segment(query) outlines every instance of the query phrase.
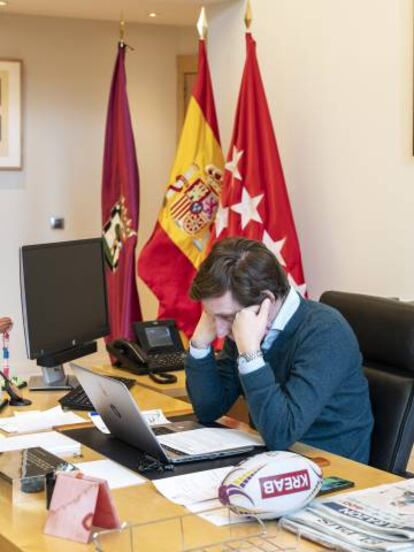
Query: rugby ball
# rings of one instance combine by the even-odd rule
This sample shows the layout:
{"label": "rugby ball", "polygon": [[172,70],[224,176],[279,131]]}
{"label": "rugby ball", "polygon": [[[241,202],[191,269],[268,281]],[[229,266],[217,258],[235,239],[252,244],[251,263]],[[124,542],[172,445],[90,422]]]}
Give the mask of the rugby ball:
{"label": "rugby ball", "polygon": [[251,457],[239,464],[228,473],[219,487],[219,499],[222,504],[228,507],[237,514],[257,517],[261,519],[274,519],[282,516],[304,507],[316,496],[321,486],[323,477],[320,467],[309,459],[295,453],[283,451],[269,451]]}

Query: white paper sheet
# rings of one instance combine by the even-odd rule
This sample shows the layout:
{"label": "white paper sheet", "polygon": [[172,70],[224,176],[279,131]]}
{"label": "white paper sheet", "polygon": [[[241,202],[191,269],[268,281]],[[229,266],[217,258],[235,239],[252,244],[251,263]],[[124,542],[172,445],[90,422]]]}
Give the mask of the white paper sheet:
{"label": "white paper sheet", "polygon": [[196,513],[202,518],[211,523],[217,526],[222,526],[241,523],[245,523],[251,520],[247,518],[236,514],[232,512],[227,508],[221,505],[220,501],[217,499],[207,501],[194,503],[186,506],[191,512]]}
{"label": "white paper sheet", "polygon": [[128,469],[110,460],[105,459],[94,461],[84,462],[74,464],[86,475],[107,480],[110,489],[115,489],[135,485],[141,485],[147,481],[142,477]]}
{"label": "white paper sheet", "polygon": [[224,478],[234,466],[229,466],[220,468],[193,473],[156,480],[152,482],[160,493],[172,502],[186,506],[193,503],[214,499],[218,497],[218,488]]}
{"label": "white paper sheet", "polygon": [[[167,419],[161,409],[154,409],[150,410],[142,411],[142,415],[143,415],[150,426],[156,426],[169,423],[171,421]],[[91,412],[87,414],[97,429],[106,434],[110,434],[109,430],[99,414],[96,412]]]}
{"label": "white paper sheet", "polygon": [[56,431],[52,431],[48,432],[44,432],[8,437],[0,440],[0,452],[3,452],[13,450],[20,450],[26,448],[35,447],[39,446],[52,453],[58,456],[65,457],[80,454],[81,446],[78,442]]}
{"label": "white paper sheet", "polygon": [[141,411],[144,417],[150,426],[155,426],[170,423],[170,420],[167,419],[164,414],[162,410],[163,409],[155,409],[151,410]]}
{"label": "white paper sheet", "polygon": [[161,494],[171,501],[175,503],[183,505],[190,511],[197,514],[204,519],[217,526],[247,522],[246,518],[234,514],[225,507],[223,507],[218,499],[218,490],[219,486],[225,477],[233,468],[233,466],[230,466],[183,475],[152,481],[153,484]]}
{"label": "white paper sheet", "polygon": [[14,416],[0,419],[0,428],[7,432],[26,433],[30,432],[50,429],[55,426],[85,423],[85,419],[70,411],[64,412],[60,406],[57,406],[41,412],[37,410],[24,412],[15,412]]}
{"label": "white paper sheet", "polygon": [[11,432],[16,431],[16,424],[18,421],[15,417],[21,417],[21,418],[29,416],[30,417],[41,412],[38,410],[33,410],[31,411],[15,412],[13,416],[9,417],[0,418],[0,429],[1,429],[7,432]]}
{"label": "white paper sheet", "polygon": [[106,425],[99,414],[97,412],[93,411],[88,413],[88,415],[91,420],[95,426],[98,430],[105,434],[110,434],[110,432]]}
{"label": "white paper sheet", "polygon": [[176,450],[189,454],[202,454],[241,448],[245,447],[263,445],[263,441],[260,436],[233,429],[211,428],[198,429],[158,436],[159,442]]}

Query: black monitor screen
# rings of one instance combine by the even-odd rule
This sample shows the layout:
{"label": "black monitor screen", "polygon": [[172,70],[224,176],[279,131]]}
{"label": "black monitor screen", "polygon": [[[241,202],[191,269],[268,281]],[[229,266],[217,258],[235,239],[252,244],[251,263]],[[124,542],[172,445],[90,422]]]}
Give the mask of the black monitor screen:
{"label": "black monitor screen", "polygon": [[109,334],[102,239],[92,239],[21,247],[21,287],[27,354],[32,359],[78,346],[103,336]]}

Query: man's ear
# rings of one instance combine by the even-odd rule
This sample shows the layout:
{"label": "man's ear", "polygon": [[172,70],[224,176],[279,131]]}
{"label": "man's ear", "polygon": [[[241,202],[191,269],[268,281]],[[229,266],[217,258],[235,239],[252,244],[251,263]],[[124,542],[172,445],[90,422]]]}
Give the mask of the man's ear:
{"label": "man's ear", "polygon": [[265,298],[269,298],[270,299],[272,304],[276,303],[276,299],[273,293],[269,290],[263,290],[261,294],[261,300],[262,302]]}
{"label": "man's ear", "polygon": [[264,290],[262,293],[262,298],[263,296],[262,302],[265,298],[269,298],[271,302],[271,307],[269,311],[268,322],[267,327],[270,328],[281,307],[283,303],[284,302],[280,299],[276,299],[275,295],[269,290]]}

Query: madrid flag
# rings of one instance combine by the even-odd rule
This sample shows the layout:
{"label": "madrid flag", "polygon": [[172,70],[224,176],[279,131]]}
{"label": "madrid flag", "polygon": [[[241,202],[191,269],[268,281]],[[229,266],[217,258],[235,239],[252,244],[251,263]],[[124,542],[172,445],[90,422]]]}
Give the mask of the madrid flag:
{"label": "madrid flag", "polygon": [[250,33],[246,33],[247,53],[230,147],[225,168],[224,182],[211,243],[229,236],[243,236],[261,241],[273,252],[288,275],[290,283],[304,295],[305,286],[299,245],[270,114],[256,56],[256,44]]}
{"label": "madrid flag", "polygon": [[106,261],[106,277],[111,335],[106,340],[122,337],[129,339],[133,338],[132,322],[142,319],[135,277],[135,249],[136,245],[139,207],[139,179],[134,139],[126,89],[125,58],[126,47],[120,42],[112,80],[107,115],[102,184],[102,228]]}
{"label": "madrid flag", "polygon": [[171,174],[160,213],[152,235],[140,254],[138,261],[138,274],[155,294],[159,301],[159,318],[172,318],[176,320],[178,327],[190,336],[200,316],[200,306],[188,298],[188,291],[196,271],[206,255],[206,249],[209,242],[211,226],[216,214],[223,176],[224,160],[221,148],[212,88],[204,40],[200,39],[199,44],[198,76],[194,85]]}

